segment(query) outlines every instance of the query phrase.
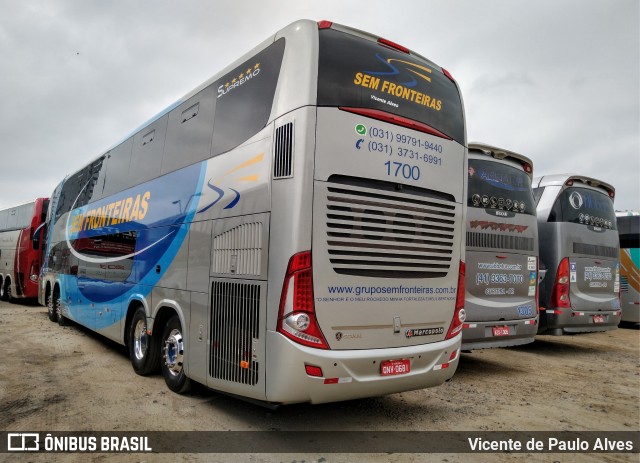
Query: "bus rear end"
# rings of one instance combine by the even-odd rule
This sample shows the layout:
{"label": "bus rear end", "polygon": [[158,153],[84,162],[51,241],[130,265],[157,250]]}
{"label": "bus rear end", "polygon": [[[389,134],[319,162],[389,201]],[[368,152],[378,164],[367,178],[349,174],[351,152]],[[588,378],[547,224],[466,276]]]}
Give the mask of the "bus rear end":
{"label": "bus rear end", "polygon": [[538,328],[537,290],[538,250],[537,220],[531,185],[533,167],[531,161],[525,156],[502,149],[483,144],[469,143],[466,231],[466,288],[465,307],[467,319],[464,325],[462,350],[511,346],[533,342]]}
{"label": "bus rear end", "polygon": [[539,189],[538,218],[540,238],[540,258],[548,270],[541,288],[541,306],[540,333],[555,334],[613,330],[619,325],[621,315],[619,294],[620,288],[619,242],[613,205],[614,187],[595,179],[575,175],[543,177],[533,184]]}
{"label": "bus rear end", "polygon": [[282,361],[270,364],[271,373],[284,379],[268,386],[268,400],[325,402],[386,394],[438,385],[450,378],[457,367],[464,310],[464,249],[462,243],[464,176],[466,162],[464,113],[457,84],[446,71],[401,46],[364,33],[328,23],[320,23],[318,86],[313,172],[312,231],[311,248],[291,257],[283,288],[277,325],[278,336],[268,356]]}

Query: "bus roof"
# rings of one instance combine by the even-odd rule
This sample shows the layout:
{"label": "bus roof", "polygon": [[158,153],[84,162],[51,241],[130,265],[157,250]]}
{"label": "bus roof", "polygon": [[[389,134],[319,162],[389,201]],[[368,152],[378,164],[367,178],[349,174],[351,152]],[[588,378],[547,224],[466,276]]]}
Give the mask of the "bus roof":
{"label": "bus roof", "polygon": [[548,175],[534,178],[534,187],[543,187],[555,185],[565,185],[568,181],[576,182],[580,182],[591,187],[604,189],[613,198],[615,195],[615,188],[611,185],[603,181],[590,177],[578,174],[555,174],[553,175]]}
{"label": "bus roof", "polygon": [[524,165],[527,164],[531,167],[531,171],[527,172],[531,178],[533,175],[533,163],[531,159],[521,154],[509,150],[478,142],[471,142],[467,145],[469,150],[473,150],[480,151],[484,154],[492,157],[496,159],[500,159],[511,158]]}

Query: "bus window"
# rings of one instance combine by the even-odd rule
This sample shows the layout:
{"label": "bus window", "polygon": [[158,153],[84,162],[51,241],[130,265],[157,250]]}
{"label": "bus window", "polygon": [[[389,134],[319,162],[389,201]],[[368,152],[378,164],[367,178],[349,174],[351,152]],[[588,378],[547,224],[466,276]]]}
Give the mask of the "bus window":
{"label": "bus window", "polygon": [[216,155],[227,151],[239,145],[250,138],[265,126],[269,118],[277,85],[285,47],[285,39],[280,39],[248,61],[237,67],[217,81],[213,86],[216,92],[217,104],[214,126],[212,155]]}

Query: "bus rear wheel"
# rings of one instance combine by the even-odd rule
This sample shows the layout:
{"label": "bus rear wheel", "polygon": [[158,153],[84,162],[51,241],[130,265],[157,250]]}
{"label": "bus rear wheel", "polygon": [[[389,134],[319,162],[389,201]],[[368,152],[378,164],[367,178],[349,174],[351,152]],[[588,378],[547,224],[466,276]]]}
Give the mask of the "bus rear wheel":
{"label": "bus rear wheel", "polygon": [[57,312],[54,306],[53,297],[51,291],[49,291],[46,297],[46,302],[48,314],[48,318],[53,322],[57,322],[58,321],[58,317]]}
{"label": "bus rear wheel", "polygon": [[59,326],[66,326],[69,324],[69,320],[62,314],[62,310],[60,298],[59,289],[55,288],[53,294],[53,309],[56,315],[55,314]]}
{"label": "bus rear wheel", "polygon": [[159,364],[159,347],[156,340],[158,336],[149,336],[147,330],[147,322],[146,313],[143,307],[138,307],[133,316],[129,328],[128,339],[128,343],[130,358],[134,371],[139,375],[145,376],[158,370]]}
{"label": "bus rear wheel", "polygon": [[177,393],[185,393],[190,387],[190,380],[186,375],[183,367],[184,353],[184,343],[183,332],[179,317],[175,315],[168,320],[163,332],[161,340],[162,352],[162,372],[166,383],[169,389]]}

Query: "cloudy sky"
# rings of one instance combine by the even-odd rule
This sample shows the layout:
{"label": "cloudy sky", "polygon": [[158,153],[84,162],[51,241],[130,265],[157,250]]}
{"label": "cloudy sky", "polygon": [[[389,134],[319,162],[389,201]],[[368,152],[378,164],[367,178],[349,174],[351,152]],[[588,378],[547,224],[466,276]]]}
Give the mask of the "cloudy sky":
{"label": "cloudy sky", "polygon": [[282,27],[297,19],[327,19],[377,34],[413,49],[449,70],[461,86],[466,109],[468,141],[480,141],[525,154],[533,160],[536,175],[573,171],[609,182],[616,187],[616,209],[640,209],[640,2],[636,0],[467,0],[363,1],[245,0],[237,2],[210,0],[0,0],[0,209],[48,195],[66,174],[71,173]]}

